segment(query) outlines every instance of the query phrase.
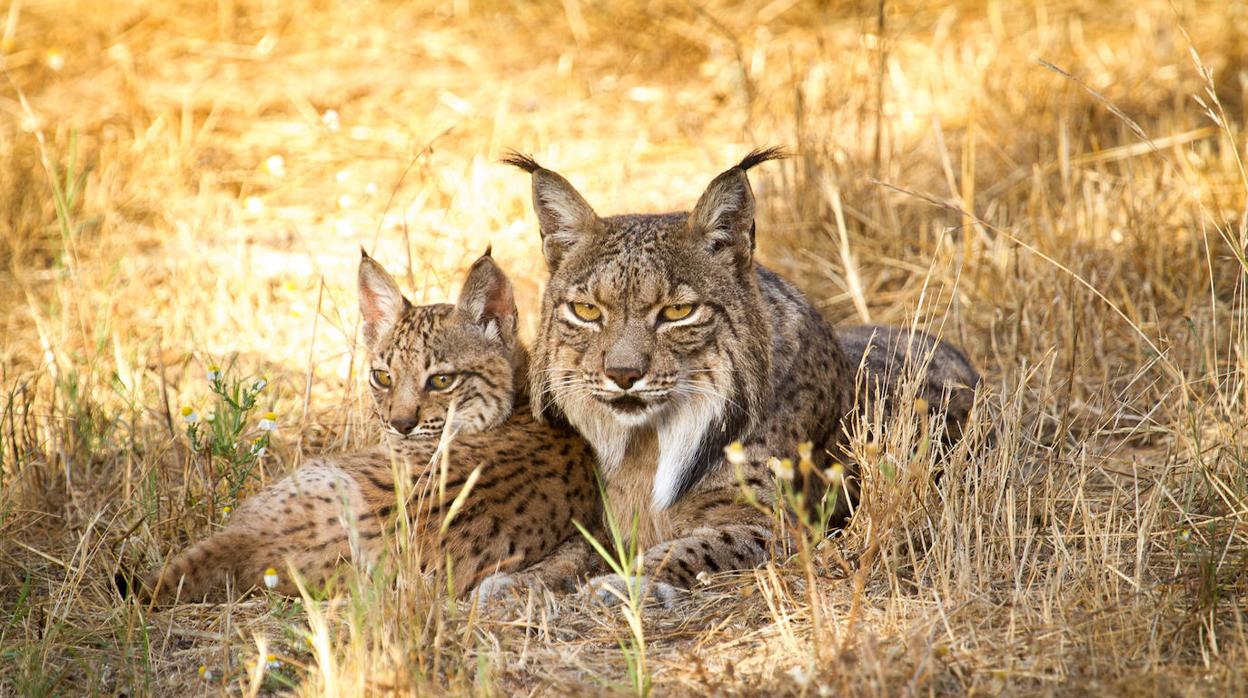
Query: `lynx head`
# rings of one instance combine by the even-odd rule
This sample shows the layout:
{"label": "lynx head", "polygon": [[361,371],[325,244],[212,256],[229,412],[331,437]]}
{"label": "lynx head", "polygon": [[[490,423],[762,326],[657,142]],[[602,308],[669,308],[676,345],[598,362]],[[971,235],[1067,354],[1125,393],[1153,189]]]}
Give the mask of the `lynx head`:
{"label": "lynx head", "polygon": [[527,354],[516,337],[517,313],[509,280],[487,251],[471,268],[456,305],[442,304],[412,306],[383,267],[362,251],[359,272],[359,297],[364,337],[370,356],[369,382],[374,396],[376,412],[392,441],[440,437],[451,405],[455,404],[451,431],[478,432],[494,428],[509,418],[518,396],[526,384]]}
{"label": "lynx head", "polygon": [[651,501],[656,510],[670,506],[722,458],[722,450],[729,440],[752,433],[766,406],[771,352],[768,327],[754,264],[754,200],[746,173],[750,167],[781,155],[777,149],[756,151],[712,181],[690,213],[600,217],[566,179],[523,155],[513,154],[504,161],[532,173],[533,197],[550,277],[543,300],[541,325],[530,375],[535,413],[551,412],[563,415],[594,447],[607,477],[620,463],[635,429],[653,429],[658,438],[660,454]]}

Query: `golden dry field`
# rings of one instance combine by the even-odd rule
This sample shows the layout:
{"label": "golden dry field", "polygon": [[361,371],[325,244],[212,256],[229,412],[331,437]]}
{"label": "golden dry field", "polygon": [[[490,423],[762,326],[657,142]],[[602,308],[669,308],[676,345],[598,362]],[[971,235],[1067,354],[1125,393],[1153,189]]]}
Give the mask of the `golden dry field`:
{"label": "golden dry field", "polygon": [[[1248,97],[1248,4],[1239,0],[983,0],[501,2],[8,0],[0,19],[0,695],[424,694],[895,695],[1223,695],[1248,693],[1248,355],[1245,101]],[[795,156],[753,170],[761,259],[800,285],[833,322],[917,323],[965,346],[984,374],[971,442],[936,464],[910,414],[893,419],[863,476],[864,498],[848,529],[759,570],[714,576],[674,608],[606,609],[578,597],[532,596],[500,611],[453,600],[407,559],[295,600],[259,596],[156,610],[117,598],[115,572],[149,568],[221,524],[225,507],[313,455],[375,442],[359,342],[354,275],[361,245],[390,267],[416,303],[446,299],[487,244],[516,282],[526,334],[531,337],[545,272],[525,174],[497,162],[512,147],[565,174],[603,214],[688,209],[711,178],[759,145],[785,145]],[[218,412],[219,453],[192,450],[182,408],[206,418],[216,406],[206,374],[217,365],[229,380],[269,382],[234,432]],[[266,411],[278,417],[272,445],[254,462],[228,439],[252,439]]]}

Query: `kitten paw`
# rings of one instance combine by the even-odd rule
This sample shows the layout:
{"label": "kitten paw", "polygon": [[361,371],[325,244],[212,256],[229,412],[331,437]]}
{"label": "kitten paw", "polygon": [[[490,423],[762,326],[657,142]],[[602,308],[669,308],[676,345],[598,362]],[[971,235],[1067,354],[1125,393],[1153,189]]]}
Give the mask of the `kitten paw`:
{"label": "kitten paw", "polygon": [[645,576],[634,577],[630,581],[617,574],[608,574],[595,577],[589,581],[586,590],[590,596],[605,605],[612,606],[622,603],[626,603],[629,598],[629,584],[634,585],[642,604],[659,603],[669,610],[673,609],[677,603],[685,594],[683,590],[663,582],[652,580]]}
{"label": "kitten paw", "polygon": [[503,572],[497,572],[487,577],[478,585],[476,592],[479,603],[483,605],[491,605],[513,595],[512,590],[516,588],[519,581],[514,575]]}

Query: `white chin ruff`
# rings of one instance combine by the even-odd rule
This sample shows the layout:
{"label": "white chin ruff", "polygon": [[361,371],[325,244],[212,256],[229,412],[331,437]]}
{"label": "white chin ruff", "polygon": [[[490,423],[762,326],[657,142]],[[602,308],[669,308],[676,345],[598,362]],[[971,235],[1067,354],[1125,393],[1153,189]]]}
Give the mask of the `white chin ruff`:
{"label": "white chin ruff", "polygon": [[648,425],[654,420],[655,415],[662,411],[647,407],[646,409],[633,413],[628,413],[615,410],[609,410],[614,420],[621,426],[628,429],[632,429]]}
{"label": "white chin ruff", "polygon": [[725,399],[717,395],[701,394],[679,400],[676,405],[667,405],[657,410],[649,409],[634,415],[620,413],[605,406],[596,404],[573,410],[563,410],[570,422],[593,447],[603,473],[609,476],[623,462],[634,429],[653,424],[656,430],[659,454],[652,490],[651,502],[653,511],[661,511],[673,505],[685,472],[693,465],[692,461],[707,433],[712,429],[718,428],[727,404]]}
{"label": "white chin ruff", "polygon": [[700,394],[681,401],[679,405],[665,412],[664,417],[657,426],[659,457],[652,492],[652,508],[656,511],[663,511],[674,503],[684,474],[693,464],[693,459],[709,431],[718,427],[725,411],[727,401],[718,395]]}

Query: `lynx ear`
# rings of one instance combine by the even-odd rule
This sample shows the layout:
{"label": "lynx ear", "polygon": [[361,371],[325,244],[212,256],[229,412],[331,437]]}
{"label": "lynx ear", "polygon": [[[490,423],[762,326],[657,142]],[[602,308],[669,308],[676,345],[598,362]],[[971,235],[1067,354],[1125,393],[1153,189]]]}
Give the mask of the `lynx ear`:
{"label": "lynx ear", "polygon": [[754,199],[746,172],[752,167],[766,161],[786,156],[778,147],[752,151],[739,164],[717,176],[700,197],[689,218],[689,226],[693,235],[704,242],[708,250],[714,254],[727,253],[740,265],[749,264],[755,244],[754,235]]}
{"label": "lynx ear", "polygon": [[574,245],[588,237],[596,230],[598,218],[593,209],[568,181],[560,175],[541,166],[529,156],[514,152],[503,158],[503,162],[520,168],[532,174],[533,204],[538,219],[543,243],[543,252],[551,273],[556,270],[561,260]]}
{"label": "lynx ear", "polygon": [[508,345],[515,337],[518,314],[511,283],[506,275],[491,257],[491,249],[487,250],[472,266],[459,295],[457,309],[475,323],[483,327],[487,334],[496,334]]}
{"label": "lynx ear", "polygon": [[358,274],[359,299],[365,342],[370,349],[374,348],[378,341],[396,324],[410,304],[403,296],[396,283],[387,271],[361,248],[361,257]]}

